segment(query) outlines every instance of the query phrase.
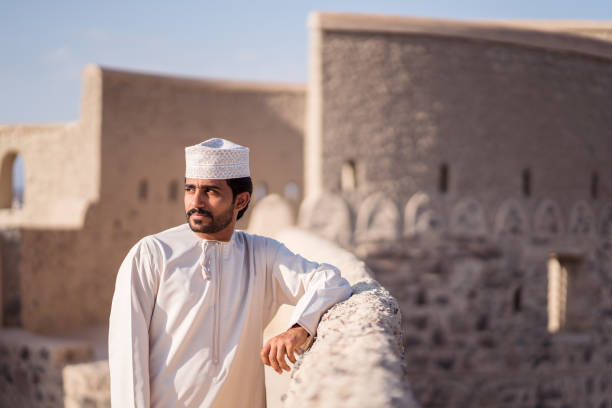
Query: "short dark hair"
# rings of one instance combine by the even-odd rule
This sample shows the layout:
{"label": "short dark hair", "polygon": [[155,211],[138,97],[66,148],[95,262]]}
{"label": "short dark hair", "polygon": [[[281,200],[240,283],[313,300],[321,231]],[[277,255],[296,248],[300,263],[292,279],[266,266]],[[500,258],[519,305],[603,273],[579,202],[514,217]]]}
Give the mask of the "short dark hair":
{"label": "short dark hair", "polygon": [[[233,200],[235,200],[237,195],[244,192],[248,192],[252,196],[253,186],[251,177],[243,177],[241,178],[226,179],[227,183],[232,190],[233,196]],[[241,218],[248,208],[250,200],[244,208],[238,212],[237,217],[237,221]]]}

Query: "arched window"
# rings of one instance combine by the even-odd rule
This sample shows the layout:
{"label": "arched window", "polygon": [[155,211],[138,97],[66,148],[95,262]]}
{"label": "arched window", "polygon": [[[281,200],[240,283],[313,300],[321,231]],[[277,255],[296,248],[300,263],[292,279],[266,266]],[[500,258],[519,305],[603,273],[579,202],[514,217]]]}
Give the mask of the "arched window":
{"label": "arched window", "polygon": [[354,160],[349,160],[343,164],[341,172],[341,187],[342,191],[350,191],[354,190],[357,186],[356,175],[356,166]]}
{"label": "arched window", "polygon": [[289,200],[292,201],[299,201],[300,194],[300,190],[298,184],[292,181],[288,183],[287,183],[284,189],[284,197]]}
{"label": "arched window", "polygon": [[22,155],[15,152],[13,152],[6,155],[2,161],[0,172],[0,208],[21,208],[24,202],[25,182],[25,174],[24,163]]}

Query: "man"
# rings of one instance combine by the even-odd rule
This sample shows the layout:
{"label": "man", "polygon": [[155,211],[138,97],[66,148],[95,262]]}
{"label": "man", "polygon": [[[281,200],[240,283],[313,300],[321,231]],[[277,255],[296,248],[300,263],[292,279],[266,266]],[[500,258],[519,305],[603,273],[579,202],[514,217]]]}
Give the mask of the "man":
{"label": "man", "polygon": [[[285,359],[295,362],[294,351],[315,335],[320,316],[332,305],[351,296],[350,286],[333,266],[306,261],[275,240],[235,230],[235,223],[247,209],[252,191],[249,169],[249,149],[222,139],[212,139],[186,149],[185,204],[187,223],[140,240],[128,253],[118,272],[110,318],[109,341],[109,360],[111,379],[111,398],[113,407],[265,407],[265,395],[263,363],[270,365],[279,373],[290,368]],[[282,303],[296,304],[296,308],[285,332],[273,338],[262,348],[262,332]]]}

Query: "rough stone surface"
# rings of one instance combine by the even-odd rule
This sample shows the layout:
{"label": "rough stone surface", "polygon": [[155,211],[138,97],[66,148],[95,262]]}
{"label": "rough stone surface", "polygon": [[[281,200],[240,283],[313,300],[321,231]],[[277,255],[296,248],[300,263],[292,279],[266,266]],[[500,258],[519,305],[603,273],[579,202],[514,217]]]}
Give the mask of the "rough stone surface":
{"label": "rough stone surface", "polygon": [[[456,23],[405,18],[324,14],[313,20],[311,56],[310,111],[306,161],[312,165],[309,188],[320,193],[320,199],[342,197],[358,220],[350,236],[348,249],[359,255],[375,273],[375,278],[398,299],[401,309],[407,372],[417,401],[425,407],[603,407],[612,405],[610,334],[612,326],[612,188],[612,146],[609,142],[612,125],[612,44],[566,34],[479,23]],[[548,260],[552,253],[561,258],[568,271],[566,325],[560,332],[548,332],[549,306]],[[349,162],[355,169],[355,189],[342,189],[342,171]]]}
{"label": "rough stone surface", "polygon": [[93,352],[90,344],[68,340],[38,336],[18,329],[0,329],[0,406],[5,407],[33,408],[38,407],[51,408],[55,407],[60,408],[64,406],[64,397],[62,375],[62,370],[65,365],[91,360]]}
{"label": "rough stone surface", "polygon": [[396,300],[372,278],[364,263],[350,253],[339,248],[330,242],[299,230],[284,230],[276,237],[290,248],[311,259],[336,265],[352,284],[353,294],[349,299],[334,306],[323,316],[317,330],[317,338],[310,350],[303,354],[293,369],[285,401],[286,407],[417,407],[405,377],[402,356],[400,313]]}
{"label": "rough stone surface", "polygon": [[[368,31],[329,30],[322,30],[318,53],[318,84],[322,109],[320,133],[310,132],[308,138],[319,139],[321,162],[320,190],[326,193],[341,193],[340,180],[344,163],[353,162],[356,168],[356,189],[341,194],[356,207],[381,191],[391,200],[402,206],[418,191],[437,196],[440,191],[440,167],[446,163],[448,171],[446,195],[453,206],[469,196],[487,211],[488,216],[506,200],[523,196],[522,171],[529,168],[531,177],[528,214],[534,214],[536,204],[549,199],[556,204],[565,218],[574,203],[591,196],[591,173],[599,173],[598,201],[610,197],[609,176],[612,172],[612,145],[607,143],[612,122],[612,111],[607,108],[612,90],[612,58],[523,45],[448,36]],[[596,41],[610,50],[612,45]],[[492,225],[491,217],[484,222]]]}
{"label": "rough stone surface", "polygon": [[66,366],[63,370],[63,379],[65,396],[64,403],[64,408],[110,408],[110,382],[108,360],[89,363],[75,364]]}

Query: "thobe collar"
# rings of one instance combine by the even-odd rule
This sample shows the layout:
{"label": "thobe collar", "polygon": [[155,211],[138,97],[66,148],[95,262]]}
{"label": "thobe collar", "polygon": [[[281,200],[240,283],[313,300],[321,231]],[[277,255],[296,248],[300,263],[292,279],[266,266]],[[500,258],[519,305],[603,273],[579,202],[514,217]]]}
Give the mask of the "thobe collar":
{"label": "thobe collar", "polygon": [[224,241],[201,238],[194,232],[190,228],[190,231],[196,239],[198,244],[200,247],[202,252],[200,258],[200,262],[202,276],[206,281],[211,279],[210,265],[209,264],[210,258],[207,258],[206,253],[209,246],[214,245],[220,245],[222,248],[232,246],[235,244],[236,238],[236,229],[232,230],[232,234],[229,241]]}
{"label": "thobe collar", "polygon": [[232,234],[229,241],[225,241],[210,239],[202,238],[198,236],[195,232],[191,230],[191,229],[188,224],[187,226],[195,241],[194,243],[201,245],[205,242],[209,243],[209,245],[212,244],[219,244],[225,246],[232,244],[232,246],[235,242],[236,240],[236,229],[234,228],[232,232]]}

